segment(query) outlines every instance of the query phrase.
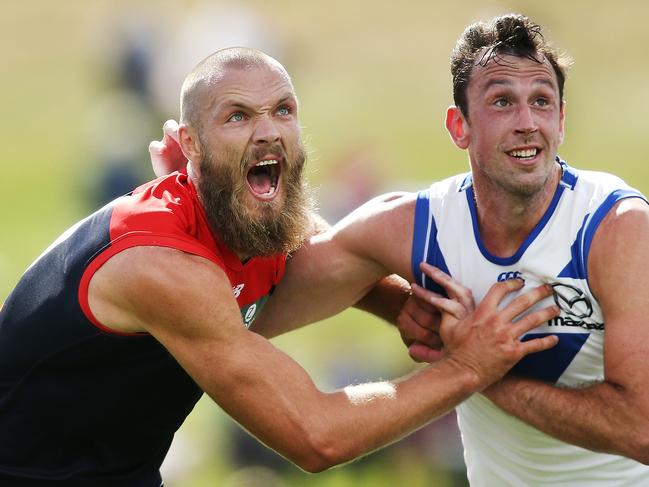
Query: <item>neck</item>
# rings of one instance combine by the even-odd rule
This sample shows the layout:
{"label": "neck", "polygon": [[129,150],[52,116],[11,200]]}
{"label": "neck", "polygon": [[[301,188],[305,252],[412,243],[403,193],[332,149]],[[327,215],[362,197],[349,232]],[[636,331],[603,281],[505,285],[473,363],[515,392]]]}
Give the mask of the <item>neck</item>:
{"label": "neck", "polygon": [[490,187],[487,181],[474,181],[474,193],[477,210],[478,226],[483,243],[490,253],[499,257],[510,257],[517,251],[533,229],[538,224],[550,205],[561,177],[561,167],[557,165],[551,176],[539,191],[529,195],[508,193],[501,188]]}

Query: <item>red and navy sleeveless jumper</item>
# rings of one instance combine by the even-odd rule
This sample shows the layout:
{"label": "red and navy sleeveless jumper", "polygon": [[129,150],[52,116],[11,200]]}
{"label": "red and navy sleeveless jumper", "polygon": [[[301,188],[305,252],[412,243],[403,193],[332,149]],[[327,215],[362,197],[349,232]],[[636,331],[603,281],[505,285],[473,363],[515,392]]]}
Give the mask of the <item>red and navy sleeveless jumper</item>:
{"label": "red and navy sleeveless jumper", "polygon": [[244,264],[212,234],[193,185],[184,171],[155,180],[116,200],[72,227],[38,258],[24,274],[0,311],[0,485],[22,486],[111,487],[160,487],[159,469],[176,431],[202,394],[201,390],[160,343],[148,334],[122,334],[110,331],[93,317],[88,305],[88,286],[93,273],[112,256],[125,249],[136,246],[165,246],[204,257],[223,269],[230,280],[245,323],[249,325],[283,275],[286,256],[282,255],[251,259]]}

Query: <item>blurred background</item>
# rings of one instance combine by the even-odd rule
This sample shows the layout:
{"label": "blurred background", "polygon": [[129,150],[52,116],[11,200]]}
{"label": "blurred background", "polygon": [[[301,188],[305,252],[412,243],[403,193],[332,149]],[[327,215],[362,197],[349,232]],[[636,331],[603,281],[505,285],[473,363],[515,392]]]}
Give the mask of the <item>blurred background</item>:
{"label": "blurred background", "polygon": [[[649,30],[645,26],[649,4],[640,0],[598,2],[581,0],[436,2],[428,0],[393,2],[334,0],[315,2],[289,0],[265,1],[19,0],[0,0],[0,108],[0,223],[0,301],[4,300],[26,267],[66,228],[111,198],[152,177],[147,151],[148,141],[160,137],[163,120],[178,117],[178,94],[182,79],[195,63],[216,49],[236,44],[257,47],[279,59],[292,75],[301,103],[301,119],[309,155],[309,180],[317,192],[323,214],[332,222],[372,196],[385,191],[422,189],[434,180],[468,170],[466,155],[454,147],[442,126],[445,109],[452,101],[448,58],[455,41],[468,23],[512,11],[525,13],[545,26],[545,35],[576,59],[566,85],[567,114],[566,139],[560,154],[575,167],[612,171],[649,194],[649,165],[646,160],[649,105]],[[204,397],[179,433],[164,468],[167,487],[224,486],[460,486],[466,484],[459,438],[452,415],[394,445],[354,463],[315,476],[305,474],[254,442],[208,399]],[[414,368],[396,332],[388,325],[351,310],[335,318],[274,340],[311,373],[322,390],[400,375]]]}

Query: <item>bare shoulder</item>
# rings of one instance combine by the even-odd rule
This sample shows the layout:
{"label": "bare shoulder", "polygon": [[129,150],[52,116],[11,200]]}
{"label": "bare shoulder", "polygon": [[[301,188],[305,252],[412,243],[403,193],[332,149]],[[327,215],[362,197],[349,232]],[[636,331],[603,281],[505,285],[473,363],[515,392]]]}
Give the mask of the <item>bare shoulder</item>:
{"label": "bare shoulder", "polygon": [[171,248],[139,246],[127,249],[110,258],[94,275],[89,285],[89,305],[96,319],[108,328],[123,332],[155,332],[154,328],[173,327],[179,332],[184,329],[178,324],[194,322],[193,315],[205,311],[205,302],[236,309],[227,277],[217,265],[204,258]]}
{"label": "bare shoulder", "polygon": [[597,252],[600,251],[608,253],[612,250],[610,246],[627,245],[634,244],[633,240],[645,238],[649,235],[649,204],[641,198],[635,197],[623,199],[615,204],[603,219],[597,230],[593,239],[593,251]]}
{"label": "bare shoulder", "polygon": [[649,238],[649,205],[643,199],[634,197],[621,200],[612,208],[604,218],[598,228],[593,239],[588,259],[588,266],[589,282],[599,300],[606,300],[610,296],[616,296],[620,290],[628,285],[637,287],[641,281],[649,285],[649,279],[645,278],[647,274],[649,258],[649,248],[646,244]]}
{"label": "bare shoulder", "polygon": [[634,223],[643,223],[649,216],[649,204],[644,200],[638,197],[632,197],[623,199],[614,205],[602,222],[602,226],[613,227],[622,230],[629,226],[633,226]]}

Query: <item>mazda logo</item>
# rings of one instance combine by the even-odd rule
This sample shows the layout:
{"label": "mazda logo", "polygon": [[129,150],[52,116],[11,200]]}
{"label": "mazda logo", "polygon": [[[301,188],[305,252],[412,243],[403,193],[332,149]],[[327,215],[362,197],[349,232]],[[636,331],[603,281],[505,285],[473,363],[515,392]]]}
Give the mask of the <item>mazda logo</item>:
{"label": "mazda logo", "polygon": [[593,312],[592,304],[588,298],[581,289],[567,284],[557,283],[552,284],[554,301],[563,312],[571,316],[581,319],[587,318],[591,316]]}

